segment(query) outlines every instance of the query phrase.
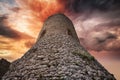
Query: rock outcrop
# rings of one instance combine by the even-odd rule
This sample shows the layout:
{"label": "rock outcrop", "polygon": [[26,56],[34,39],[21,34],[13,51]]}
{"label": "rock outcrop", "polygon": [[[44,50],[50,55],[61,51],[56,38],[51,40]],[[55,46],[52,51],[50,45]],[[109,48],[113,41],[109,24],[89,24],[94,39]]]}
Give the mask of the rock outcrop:
{"label": "rock outcrop", "polygon": [[114,76],[108,72],[105,68],[94,59],[94,57],[89,54],[80,44],[73,25],[71,21],[65,15],[61,14],[55,14],[57,15],[50,16],[45,22],[37,40],[37,41],[31,49],[21,58],[13,62],[11,66],[10,65],[10,70],[6,73],[2,79],[3,80],[115,80]]}
{"label": "rock outcrop", "polygon": [[7,72],[9,68],[10,62],[8,62],[8,61],[4,59],[0,59],[0,80],[1,80],[3,75]]}

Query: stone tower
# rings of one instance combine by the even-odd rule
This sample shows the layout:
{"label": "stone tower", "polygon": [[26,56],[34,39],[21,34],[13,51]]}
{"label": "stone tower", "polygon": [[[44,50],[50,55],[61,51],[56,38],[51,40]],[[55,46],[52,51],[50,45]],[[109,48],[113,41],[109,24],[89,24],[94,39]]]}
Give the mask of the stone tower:
{"label": "stone tower", "polygon": [[71,21],[65,15],[61,14],[56,14],[54,15],[49,17],[45,22],[37,40],[37,41],[29,51],[21,58],[17,60],[12,63],[8,72],[3,76],[2,80],[115,80],[114,76],[111,74],[94,59],[80,44],[73,25]]}

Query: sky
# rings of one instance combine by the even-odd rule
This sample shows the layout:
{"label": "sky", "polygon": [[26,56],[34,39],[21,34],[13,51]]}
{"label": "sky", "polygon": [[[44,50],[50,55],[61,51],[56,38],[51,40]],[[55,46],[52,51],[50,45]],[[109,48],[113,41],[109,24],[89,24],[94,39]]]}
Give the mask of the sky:
{"label": "sky", "polygon": [[107,70],[114,74],[117,79],[120,80],[120,72],[119,68],[120,64],[120,14],[120,1],[118,0],[0,0],[0,58],[4,58],[12,62],[13,61],[19,58],[25,54],[35,42],[44,22],[48,17],[54,14],[59,13],[63,13],[71,19],[73,23],[75,28],[81,44],[104,66]]}

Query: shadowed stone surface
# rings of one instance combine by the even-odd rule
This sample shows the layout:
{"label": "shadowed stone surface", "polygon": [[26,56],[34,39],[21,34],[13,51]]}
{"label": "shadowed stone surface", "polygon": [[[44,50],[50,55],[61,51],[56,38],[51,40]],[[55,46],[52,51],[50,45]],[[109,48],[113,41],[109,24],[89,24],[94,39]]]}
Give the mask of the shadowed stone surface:
{"label": "shadowed stone surface", "polygon": [[11,67],[10,65],[10,70],[6,73],[2,79],[3,80],[115,80],[114,76],[111,74],[101,65],[83,48],[79,42],[79,41],[72,23],[65,15],[61,14],[57,14],[48,18],[45,22],[37,40],[37,41],[33,47],[21,58],[12,63]]}
{"label": "shadowed stone surface", "polygon": [[4,59],[0,59],[0,80],[1,80],[3,75],[7,72],[9,68],[10,62],[8,62],[8,61]]}

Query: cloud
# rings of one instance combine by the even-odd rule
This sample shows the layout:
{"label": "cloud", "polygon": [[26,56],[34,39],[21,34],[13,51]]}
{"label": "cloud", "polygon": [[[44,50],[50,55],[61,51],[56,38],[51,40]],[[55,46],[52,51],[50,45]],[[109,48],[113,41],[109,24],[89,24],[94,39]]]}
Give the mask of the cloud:
{"label": "cloud", "polygon": [[120,45],[119,47],[120,41],[120,9],[119,10],[120,5],[120,1],[118,0],[69,0],[71,1],[67,0],[66,1],[62,0],[58,0],[63,4],[63,3],[68,5],[65,6],[68,11],[68,15],[69,13],[70,17],[73,21],[79,38],[81,43],[85,47],[89,50],[99,51],[100,52],[104,51],[108,52],[113,55],[115,54],[119,56],[118,53],[120,53]]}
{"label": "cloud", "polygon": [[32,37],[28,34],[23,33],[13,29],[9,26],[8,27],[7,21],[8,17],[5,15],[3,16],[1,16],[0,19],[0,35],[8,38],[17,39],[32,39],[34,37]]}
{"label": "cloud", "polygon": [[59,2],[66,5],[66,9],[75,13],[82,12],[80,11],[94,10],[99,10],[103,11],[108,10],[114,7],[119,6],[120,6],[120,1],[118,0],[58,0]]}
{"label": "cloud", "polygon": [[15,0],[0,0],[0,2],[7,3],[12,5],[15,4]]}
{"label": "cloud", "polygon": [[[8,14],[10,14],[8,20],[7,17],[4,19],[0,18],[0,35],[2,35],[2,36],[14,39],[23,39],[27,40],[25,42],[21,42],[22,45],[23,43],[25,47],[29,47],[34,44],[33,43],[32,41],[30,42],[29,40],[36,36],[40,29],[44,20],[49,16],[56,13],[61,12],[66,14],[73,22],[79,38],[80,38],[81,45],[82,44],[89,50],[100,51],[98,52],[106,51],[110,53],[111,54],[116,53],[120,53],[120,45],[119,47],[120,41],[120,8],[119,10],[120,5],[120,1],[118,0],[51,0],[53,1],[47,0],[34,0],[34,3],[33,0],[17,0],[18,6],[16,8],[15,3],[13,7],[9,7]],[[13,4],[13,2],[8,2],[11,0],[0,0],[1,1],[5,3]],[[10,22],[9,23],[13,26],[7,26],[6,20]],[[2,12],[7,10],[3,8]],[[2,43],[6,44],[2,41],[1,43]]]}
{"label": "cloud", "polygon": [[[108,51],[115,52],[119,53],[120,51],[120,44],[119,46],[120,42],[120,24],[118,23],[110,22],[112,23],[103,23],[102,25],[102,23],[99,25],[97,25],[91,29],[87,29],[89,30],[85,33],[84,31],[82,34],[86,34],[86,35],[81,37],[82,39],[82,41],[81,41],[84,46],[88,49],[90,50],[101,51],[105,51],[103,50]],[[79,33],[78,36],[80,35]]]}
{"label": "cloud", "polygon": [[18,32],[14,30],[7,26],[6,22],[5,22],[7,18],[7,16],[1,16],[0,19],[0,35],[11,38],[19,38],[21,36],[17,33]]}

